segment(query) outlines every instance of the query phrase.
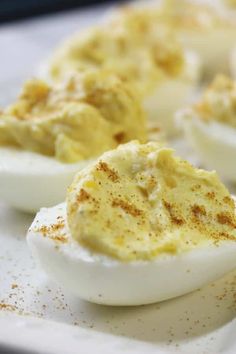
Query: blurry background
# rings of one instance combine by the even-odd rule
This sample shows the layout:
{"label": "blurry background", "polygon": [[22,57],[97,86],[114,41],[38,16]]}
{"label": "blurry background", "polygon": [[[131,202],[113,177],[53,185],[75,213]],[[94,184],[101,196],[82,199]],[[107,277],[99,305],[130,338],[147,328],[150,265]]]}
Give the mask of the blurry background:
{"label": "blurry background", "polygon": [[115,0],[0,0],[0,24],[7,21],[11,21],[22,18],[40,15],[43,14],[61,11],[67,9],[74,8],[82,6],[94,4],[96,3],[115,2]]}
{"label": "blurry background", "polygon": [[38,75],[39,71],[45,61],[50,55],[52,51],[60,42],[73,33],[101,22],[106,15],[114,6],[126,2],[121,0],[52,0],[0,0],[0,46],[1,50],[0,61],[0,108],[3,107],[14,100],[25,80]]}

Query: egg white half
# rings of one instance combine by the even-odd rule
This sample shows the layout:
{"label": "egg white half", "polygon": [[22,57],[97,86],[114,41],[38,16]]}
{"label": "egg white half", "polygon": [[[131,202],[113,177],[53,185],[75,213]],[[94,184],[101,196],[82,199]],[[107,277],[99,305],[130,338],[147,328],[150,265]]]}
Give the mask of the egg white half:
{"label": "egg white half", "polygon": [[[99,304],[112,305],[139,305],[148,304],[176,297],[195,290],[233,270],[236,266],[236,242],[224,241],[217,246],[213,245],[177,255],[164,254],[151,261],[134,261],[126,263],[101,254],[95,253],[83,247],[71,237],[66,221],[66,204],[64,203],[49,209],[43,208],[37,215],[29,230],[27,237],[28,244],[33,254],[49,276],[69,291],[80,298]],[[65,220],[65,225],[59,230],[46,234],[41,227],[57,224],[59,220]],[[63,243],[57,240],[60,235],[67,236],[67,242]]]}
{"label": "egg white half", "polygon": [[229,181],[236,181],[236,166],[235,162],[236,154],[236,129],[221,123],[214,121],[206,123],[204,122],[198,117],[193,116],[187,117],[185,111],[179,113],[177,118],[182,122],[181,124],[188,142],[200,159],[204,166],[210,169],[214,169],[225,179]]}
{"label": "egg white half", "polygon": [[53,158],[41,155],[36,153],[10,148],[0,147],[0,199],[10,205],[20,210],[28,212],[37,212],[42,206],[49,207],[62,202],[65,198],[67,188],[71,183],[76,172],[83,168],[91,162],[91,160],[86,160],[72,164],[65,164],[60,162]]}
{"label": "egg white half", "polygon": [[183,30],[180,36],[185,47],[193,51],[199,55],[203,65],[203,70],[204,78],[207,79],[214,77],[218,73],[228,73],[230,65],[230,56],[232,49],[236,43],[236,26],[230,27],[224,26],[226,27],[221,27],[209,29],[202,31],[201,30],[191,31]]}
{"label": "egg white half", "polygon": [[154,121],[165,131],[167,135],[172,136],[178,132],[178,128],[175,124],[174,118],[175,112],[191,101],[194,94],[201,75],[201,62],[198,56],[194,52],[187,51],[185,54],[185,67],[182,74],[175,78],[166,78],[161,84],[157,84],[156,90],[149,96],[144,99],[144,108],[147,113],[149,121]]}

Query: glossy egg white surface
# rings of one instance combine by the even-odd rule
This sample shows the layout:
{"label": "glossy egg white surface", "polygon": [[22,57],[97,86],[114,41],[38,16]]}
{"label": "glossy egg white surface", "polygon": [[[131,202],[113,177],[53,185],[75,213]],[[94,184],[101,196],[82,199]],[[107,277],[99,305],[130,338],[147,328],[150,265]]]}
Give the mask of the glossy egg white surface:
{"label": "glossy egg white surface", "polygon": [[[214,121],[205,124],[199,117],[185,117],[187,112],[183,112],[178,114],[177,120],[178,119],[182,121],[181,125],[184,131],[185,136],[188,142],[206,168],[210,169],[214,169],[225,179],[232,182],[236,180],[236,164],[234,163],[236,154],[236,131],[234,128],[218,122]],[[181,119],[181,115],[185,119]]]}
{"label": "glossy egg white surface", "polygon": [[232,28],[225,27],[219,28],[215,28],[211,30],[206,31],[202,33],[201,31],[183,32],[181,36],[183,43],[186,47],[196,52],[200,57],[202,61],[203,67],[204,76],[206,79],[211,78],[216,74],[220,72],[221,73],[229,73],[229,66],[230,56],[232,49],[236,43],[236,39],[235,35],[236,31],[236,26]]}
{"label": "glossy egg white surface", "polygon": [[[195,290],[221,277],[236,267],[236,242],[224,241],[217,246],[213,245],[202,248],[197,248],[191,251],[176,255],[163,254],[152,261],[134,261],[126,263],[101,254],[91,252],[72,239],[66,221],[66,205],[65,203],[49,209],[43,208],[37,215],[29,230],[27,237],[28,244],[35,257],[49,276],[60,284],[66,289],[78,297],[95,303],[109,305],[139,305],[148,304],[176,297]],[[57,225],[59,220],[63,226],[54,231],[51,230],[52,225]]]}
{"label": "glossy egg white surface", "polygon": [[177,110],[184,107],[187,103],[191,102],[192,98],[195,93],[196,88],[201,76],[201,61],[196,53],[190,52],[186,52],[185,57],[185,68],[183,73],[178,78],[168,78],[162,83],[158,85],[154,93],[146,98],[144,102],[144,108],[147,113],[148,117],[151,122],[155,122],[165,131],[167,135],[172,136],[176,134],[178,130],[174,120],[174,116]]}
{"label": "glossy egg white surface", "polygon": [[75,173],[84,167],[90,162],[89,160],[71,164],[64,164],[53,158],[44,156],[36,153],[10,148],[6,148],[0,147],[0,199],[11,206],[23,211],[30,212],[37,212],[42,206],[49,207],[61,202],[65,199],[66,191],[72,180]]}

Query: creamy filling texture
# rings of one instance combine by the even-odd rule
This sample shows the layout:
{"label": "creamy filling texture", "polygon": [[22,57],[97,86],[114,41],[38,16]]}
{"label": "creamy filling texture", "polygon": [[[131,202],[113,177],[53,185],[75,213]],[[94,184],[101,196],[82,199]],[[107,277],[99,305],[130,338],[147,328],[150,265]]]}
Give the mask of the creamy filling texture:
{"label": "creamy filling texture", "polygon": [[114,72],[123,80],[131,82],[142,97],[147,95],[155,89],[157,84],[170,77],[176,77],[182,73],[184,69],[184,55],[183,48],[177,40],[173,31],[163,23],[158,22],[159,14],[157,8],[137,8],[125,7],[119,11],[105,24],[78,34],[67,40],[54,54],[51,60],[49,72],[52,79],[56,80],[60,79],[69,73],[68,72],[104,69]]}
{"label": "creamy filling texture", "polygon": [[72,163],[98,156],[102,153],[134,138],[144,142],[146,138],[146,119],[137,94],[131,85],[122,81],[117,76],[104,72],[90,72],[74,75],[59,85],[50,85],[40,80],[31,80],[26,83],[18,100],[9,107],[0,113],[0,146],[10,146],[35,152],[54,157],[61,162]]}
{"label": "creamy filling texture", "polygon": [[84,246],[96,251],[124,261],[141,260],[151,260],[163,253],[176,254],[189,251],[195,248],[224,241],[236,241],[236,223],[234,202],[227,190],[218,178],[215,172],[208,172],[193,168],[189,163],[174,156],[172,150],[162,147],[157,143],[141,144],[137,142],[131,142],[105,154],[91,166],[78,173],[68,192],[67,201],[67,220],[72,237]]}
{"label": "creamy filling texture", "polygon": [[206,90],[201,98],[197,103],[192,106],[193,111],[198,118],[207,123],[214,121],[228,125],[236,129],[236,83],[231,79],[227,77],[222,75],[218,75],[211,84]]}

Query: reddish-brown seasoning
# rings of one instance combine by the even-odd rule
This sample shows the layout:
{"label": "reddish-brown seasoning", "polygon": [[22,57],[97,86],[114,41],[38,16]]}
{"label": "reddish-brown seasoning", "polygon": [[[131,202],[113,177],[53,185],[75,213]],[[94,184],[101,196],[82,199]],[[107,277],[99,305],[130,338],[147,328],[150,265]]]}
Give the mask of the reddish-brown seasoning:
{"label": "reddish-brown seasoning", "polygon": [[5,309],[3,310],[14,311],[16,310],[16,307],[12,305],[4,303],[0,303],[0,310]]}
{"label": "reddish-brown seasoning", "polygon": [[12,283],[11,288],[14,289],[18,288],[18,285],[17,284],[13,284]]}
{"label": "reddish-brown seasoning", "polygon": [[114,137],[115,141],[119,144],[120,144],[125,141],[125,134],[124,132],[120,132],[114,135]]}
{"label": "reddish-brown seasoning", "polygon": [[202,216],[206,216],[206,211],[204,206],[200,206],[195,204],[191,207],[191,210],[195,218],[198,218]]}
{"label": "reddish-brown seasoning", "polygon": [[174,205],[172,205],[168,202],[164,200],[163,199],[163,204],[164,206],[167,210],[170,216],[171,220],[173,224],[179,225],[179,226],[184,224],[184,220],[180,216],[174,215],[176,214],[174,209]]}
{"label": "reddish-brown seasoning", "polygon": [[44,236],[42,237],[47,237],[55,241],[57,241],[61,243],[65,243],[68,242],[68,238],[67,238],[66,234],[55,234],[64,228],[64,226],[65,226],[63,221],[60,222],[56,224],[53,224],[49,226],[44,225],[37,230],[35,230],[39,232]]}
{"label": "reddish-brown seasoning", "polygon": [[135,217],[139,216],[143,214],[143,211],[137,208],[136,206],[121,199],[115,198],[112,203],[112,207],[119,207],[123,209],[126,213],[131,215]]}
{"label": "reddish-brown seasoning", "polygon": [[231,226],[231,227],[235,228],[236,226],[234,222],[234,218],[229,214],[224,213],[220,213],[218,214],[217,215],[217,219],[218,223],[225,225]]}
{"label": "reddish-brown seasoning", "polygon": [[77,195],[76,199],[78,203],[81,202],[82,202],[86,201],[90,199],[90,197],[89,193],[88,193],[82,188],[81,187],[79,194],[80,195]]}
{"label": "reddish-brown seasoning", "polygon": [[113,182],[117,182],[119,179],[118,173],[113,169],[109,167],[107,163],[105,162],[100,161],[98,164],[97,169],[98,171],[102,171],[107,174],[108,178]]}
{"label": "reddish-brown seasoning", "polygon": [[215,192],[213,191],[211,192],[206,193],[206,195],[209,199],[213,200],[215,197]]}

